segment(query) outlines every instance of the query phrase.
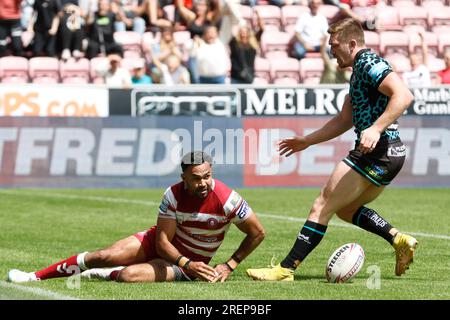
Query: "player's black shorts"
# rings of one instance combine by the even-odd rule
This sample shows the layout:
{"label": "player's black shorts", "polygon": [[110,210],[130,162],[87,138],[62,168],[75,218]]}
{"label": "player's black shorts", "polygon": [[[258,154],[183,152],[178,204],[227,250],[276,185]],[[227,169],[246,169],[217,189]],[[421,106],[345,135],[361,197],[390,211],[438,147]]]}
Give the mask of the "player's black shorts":
{"label": "player's black shorts", "polygon": [[354,150],[350,151],[348,156],[343,159],[344,162],[364,177],[377,186],[388,185],[400,171],[405,161],[406,151],[405,147],[401,140],[398,138],[394,140],[383,139],[379,141],[375,149],[371,153],[363,154],[357,149],[357,145]]}

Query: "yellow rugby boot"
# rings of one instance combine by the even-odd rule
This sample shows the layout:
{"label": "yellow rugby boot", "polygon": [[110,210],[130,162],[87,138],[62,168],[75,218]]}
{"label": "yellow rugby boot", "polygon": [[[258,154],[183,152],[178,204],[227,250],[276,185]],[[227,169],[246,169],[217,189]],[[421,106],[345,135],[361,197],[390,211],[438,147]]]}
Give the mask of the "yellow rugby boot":
{"label": "yellow rugby boot", "polygon": [[248,276],[255,280],[266,281],[294,281],[294,270],[287,268],[282,267],[278,264],[269,268],[249,269],[246,270]]}
{"label": "yellow rugby boot", "polygon": [[413,261],[414,250],[415,250],[418,244],[417,240],[413,237],[409,235],[398,232],[395,237],[393,242],[393,246],[395,249],[396,256],[396,260],[395,275],[400,276],[405,273],[409,266]]}

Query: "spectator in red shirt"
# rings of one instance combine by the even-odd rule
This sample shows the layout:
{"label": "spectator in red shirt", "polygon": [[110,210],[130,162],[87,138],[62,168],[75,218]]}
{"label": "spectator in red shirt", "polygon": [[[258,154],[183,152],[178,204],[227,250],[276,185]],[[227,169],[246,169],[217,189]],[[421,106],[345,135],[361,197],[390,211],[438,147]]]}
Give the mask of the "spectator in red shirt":
{"label": "spectator in red shirt", "polygon": [[22,31],[21,20],[21,0],[1,0],[0,3],[0,57],[7,55],[8,43],[8,37],[12,38],[11,39],[11,43],[14,55],[23,56],[23,48],[21,40]]}
{"label": "spectator in red shirt", "polygon": [[439,71],[438,74],[440,81],[440,83],[445,84],[450,84],[450,50],[448,50],[445,52],[444,59],[446,65],[446,69]]}

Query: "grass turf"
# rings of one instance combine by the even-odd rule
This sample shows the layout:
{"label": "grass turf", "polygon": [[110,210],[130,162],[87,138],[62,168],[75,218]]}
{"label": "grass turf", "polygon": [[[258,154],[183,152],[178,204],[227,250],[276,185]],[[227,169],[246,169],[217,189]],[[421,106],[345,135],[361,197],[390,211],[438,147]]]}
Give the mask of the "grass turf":
{"label": "grass turf", "polygon": [[[18,288],[10,288],[0,281],[0,299],[47,299],[59,295],[83,299],[171,299],[190,300],[213,299],[229,300],[234,299],[284,299],[450,299],[450,226],[449,222],[450,198],[450,189],[402,189],[390,188],[369,206],[376,210],[392,224],[401,230],[416,233],[419,244],[412,267],[404,276],[398,277],[394,276],[395,258],[393,250],[385,240],[333,218],[325,237],[317,248],[304,262],[296,272],[294,283],[255,282],[246,276],[245,269],[251,267],[266,267],[275,254],[278,262],[288,253],[318,191],[317,189],[248,189],[238,190],[258,214],[266,230],[266,239],[239,267],[227,282],[212,284],[198,281],[192,282],[136,284],[125,284],[95,280],[81,280],[79,289],[70,289],[73,279],[68,285],[67,278],[63,278],[20,285],[29,289],[26,293]],[[74,254],[107,246],[117,240],[149,227],[156,222],[157,210],[163,190],[76,190],[72,189],[58,190],[0,189],[0,279],[5,279],[9,269],[16,268],[27,271],[34,271]],[[332,252],[339,246],[349,242],[358,242],[365,249],[366,257],[364,266],[352,283],[338,285],[326,283],[324,275],[325,264]],[[243,234],[235,227],[231,227],[224,242],[213,260],[212,264],[222,262],[230,256],[243,238]],[[380,288],[371,290],[367,284],[373,284],[373,267],[381,272]],[[43,296],[42,289],[52,293],[49,297]],[[36,292],[28,288],[39,288],[41,291]]]}

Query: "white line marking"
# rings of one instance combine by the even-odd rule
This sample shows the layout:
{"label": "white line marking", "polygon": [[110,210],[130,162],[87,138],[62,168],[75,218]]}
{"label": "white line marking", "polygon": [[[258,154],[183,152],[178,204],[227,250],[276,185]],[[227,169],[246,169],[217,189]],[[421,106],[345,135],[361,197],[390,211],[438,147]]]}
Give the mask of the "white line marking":
{"label": "white line marking", "polygon": [[[110,202],[117,203],[132,204],[148,206],[159,206],[161,203],[153,201],[138,200],[119,198],[115,198],[99,196],[93,196],[73,195],[61,193],[50,193],[40,192],[26,193],[27,190],[23,190],[19,191],[6,189],[0,189],[0,193],[7,193],[11,194],[20,195],[34,196],[36,195],[45,197],[56,198],[79,199],[85,200],[100,201]],[[287,221],[293,221],[302,223],[306,221],[306,219],[302,218],[264,213],[259,212],[258,216],[275,219]],[[447,240],[450,240],[450,236],[448,235],[434,234],[418,232],[414,232],[404,231],[406,233],[417,236]],[[347,228],[351,228],[360,229],[352,224],[335,222],[330,222],[329,225],[337,227]]]}
{"label": "white line marking", "polygon": [[12,283],[7,282],[0,280],[0,287],[8,288],[10,289],[14,289],[32,294],[43,297],[47,297],[58,300],[80,300],[77,298],[60,294],[59,293],[34,287],[27,287]]}

